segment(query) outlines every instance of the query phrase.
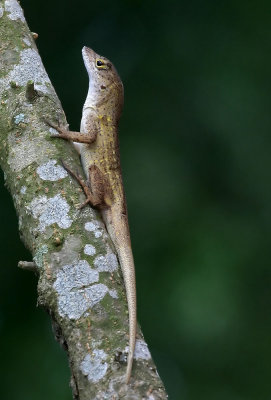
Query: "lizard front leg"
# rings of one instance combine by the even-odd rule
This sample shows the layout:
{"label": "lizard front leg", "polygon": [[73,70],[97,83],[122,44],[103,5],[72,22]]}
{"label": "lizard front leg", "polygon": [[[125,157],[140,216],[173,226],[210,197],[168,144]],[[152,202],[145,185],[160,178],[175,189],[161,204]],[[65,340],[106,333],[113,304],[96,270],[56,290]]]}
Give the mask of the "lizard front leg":
{"label": "lizard front leg", "polygon": [[51,134],[51,137],[55,138],[60,138],[73,141],[74,142],[80,143],[84,143],[88,144],[93,143],[96,139],[98,131],[97,127],[94,121],[91,122],[91,128],[87,134],[85,133],[67,130],[55,124],[48,120],[44,121],[50,126],[55,129],[60,133],[58,134]]}

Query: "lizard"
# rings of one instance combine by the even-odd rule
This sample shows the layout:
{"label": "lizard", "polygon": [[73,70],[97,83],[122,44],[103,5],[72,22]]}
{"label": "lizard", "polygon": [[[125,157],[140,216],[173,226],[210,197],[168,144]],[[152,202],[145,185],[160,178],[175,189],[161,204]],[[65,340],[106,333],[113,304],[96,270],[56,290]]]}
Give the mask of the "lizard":
{"label": "lizard", "polygon": [[80,176],[76,174],[62,161],[64,167],[81,185],[86,196],[86,201],[79,207],[81,208],[89,204],[100,211],[107,230],[116,249],[124,280],[129,312],[129,348],[125,381],[129,384],[132,368],[136,337],[136,294],[135,271],[128,221],[127,210],[120,163],[118,133],[118,125],[123,106],[124,95],[122,82],[113,64],[106,58],[99,55],[85,45],[82,50],[83,61],[89,76],[89,90],[83,107],[80,132],[71,131],[47,121],[49,125],[57,130],[59,134],[51,134],[51,136],[72,141],[80,154],[82,166],[87,179],[87,183]]}

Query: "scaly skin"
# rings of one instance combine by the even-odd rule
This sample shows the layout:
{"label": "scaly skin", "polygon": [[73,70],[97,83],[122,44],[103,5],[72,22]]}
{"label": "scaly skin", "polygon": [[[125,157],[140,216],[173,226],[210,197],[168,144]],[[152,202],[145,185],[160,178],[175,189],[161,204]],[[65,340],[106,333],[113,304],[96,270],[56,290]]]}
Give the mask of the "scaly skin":
{"label": "scaly skin", "polygon": [[126,383],[128,383],[131,375],[136,336],[136,289],[134,264],[130,238],[125,197],[121,174],[118,139],[118,123],[123,105],[123,85],[114,66],[106,58],[99,56],[91,49],[84,47],[82,51],[84,61],[89,77],[89,91],[83,109],[80,132],[67,131],[50,124],[59,131],[59,135],[52,135],[65,139],[72,140],[80,151],[83,168],[88,180],[88,186],[64,164],[65,168],[77,179],[84,189],[87,199],[83,206],[88,203],[100,209],[104,221],[109,234],[115,246],[122,270],[127,296],[129,315],[129,351],[126,374]]}

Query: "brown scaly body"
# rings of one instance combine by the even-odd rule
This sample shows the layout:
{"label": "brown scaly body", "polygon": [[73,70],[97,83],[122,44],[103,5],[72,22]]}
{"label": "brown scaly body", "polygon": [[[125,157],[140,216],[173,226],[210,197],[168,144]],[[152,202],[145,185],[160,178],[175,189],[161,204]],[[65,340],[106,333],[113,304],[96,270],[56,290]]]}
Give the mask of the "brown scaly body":
{"label": "brown scaly body", "polygon": [[100,209],[104,221],[109,234],[115,246],[122,269],[127,296],[129,315],[129,351],[126,375],[127,384],[130,378],[134,353],[136,332],[136,290],[134,264],[131,245],[125,197],[123,187],[120,163],[118,139],[118,123],[123,105],[123,86],[116,70],[110,61],[103,57],[99,56],[91,49],[84,47],[82,51],[84,61],[89,77],[89,91],[83,109],[80,132],[67,131],[50,124],[58,130],[60,134],[54,136],[73,141],[80,152],[82,165],[88,180],[87,185],[64,164],[66,169],[77,179],[84,189],[87,198],[83,206],[88,203]]}

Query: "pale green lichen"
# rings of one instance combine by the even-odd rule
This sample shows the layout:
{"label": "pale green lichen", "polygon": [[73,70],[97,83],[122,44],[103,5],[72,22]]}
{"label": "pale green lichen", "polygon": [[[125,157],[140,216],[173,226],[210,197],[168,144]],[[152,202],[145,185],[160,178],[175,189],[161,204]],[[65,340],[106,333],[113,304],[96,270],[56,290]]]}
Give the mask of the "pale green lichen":
{"label": "pale green lichen", "polygon": [[[147,345],[145,341],[140,339],[139,339],[137,340],[136,341],[134,355],[134,359],[139,360],[147,360],[151,359],[151,355]],[[124,349],[128,352],[129,348]]]}
{"label": "pale green lichen", "polygon": [[36,88],[41,92],[46,93],[51,93],[52,89],[50,84],[51,92],[46,83],[50,83],[49,78],[43,66],[39,55],[35,49],[28,48],[23,50],[19,54],[20,59],[19,63],[12,62],[13,67],[5,78],[2,78],[0,84],[0,89],[6,89],[10,84],[10,82],[16,82],[16,85],[22,86],[26,86],[28,81],[31,80],[34,82]]}
{"label": "pale green lichen", "polygon": [[110,251],[108,251],[108,252],[105,256],[101,255],[97,256],[94,261],[94,265],[100,273],[101,272],[111,272],[115,271],[118,267],[118,263],[116,255]]}
{"label": "pale green lichen", "polygon": [[95,255],[96,251],[95,247],[94,246],[90,244],[86,244],[84,248],[84,252],[86,255],[90,255],[91,256]]}
{"label": "pale green lichen", "polygon": [[27,189],[27,187],[26,186],[22,186],[20,190],[21,195],[22,194],[25,194]]}
{"label": "pale green lichen", "polygon": [[54,287],[58,294],[58,311],[61,316],[66,316],[71,319],[78,319],[87,311],[102,300],[106,294],[110,292],[107,286],[101,283],[95,283],[99,281],[99,274],[98,270],[91,268],[86,260],[79,260],[78,262],[69,265],[65,265],[57,272],[57,276]]}
{"label": "pale green lichen", "polygon": [[25,22],[24,14],[23,13],[22,9],[16,0],[6,0],[5,3],[5,9],[7,13],[8,18],[9,18],[14,21],[15,20],[22,20],[20,21]]}
{"label": "pale green lichen", "polygon": [[86,355],[80,366],[80,370],[82,371],[83,375],[87,376],[88,380],[91,382],[96,383],[104,377],[107,371],[108,367],[108,363],[104,361],[107,359],[107,354],[102,350],[98,349],[94,349],[91,355],[89,354]]}
{"label": "pale green lichen", "polygon": [[63,229],[69,228],[73,222],[69,215],[70,207],[66,200],[59,194],[48,199],[47,196],[39,196],[33,199],[30,204],[26,207],[29,212],[34,218],[39,220],[38,231],[42,232],[46,231],[44,230],[51,225],[56,224]]}
{"label": "pale green lichen", "polygon": [[14,117],[14,121],[16,125],[20,124],[21,122],[25,123],[25,114],[21,113],[19,114]]}
{"label": "pale green lichen", "polygon": [[43,267],[43,263],[44,255],[45,254],[48,252],[48,247],[45,245],[41,245],[37,250],[34,257],[33,258],[34,261],[39,268],[41,268]]}
{"label": "pale green lichen", "polygon": [[91,232],[93,232],[94,236],[97,238],[101,237],[103,233],[103,228],[102,224],[98,221],[92,221],[85,223],[85,230]]}
{"label": "pale green lichen", "polygon": [[52,181],[56,181],[64,178],[68,176],[68,174],[66,170],[60,165],[55,165],[57,164],[57,160],[50,160],[44,164],[43,164],[37,168],[37,172],[39,176],[42,180]]}

